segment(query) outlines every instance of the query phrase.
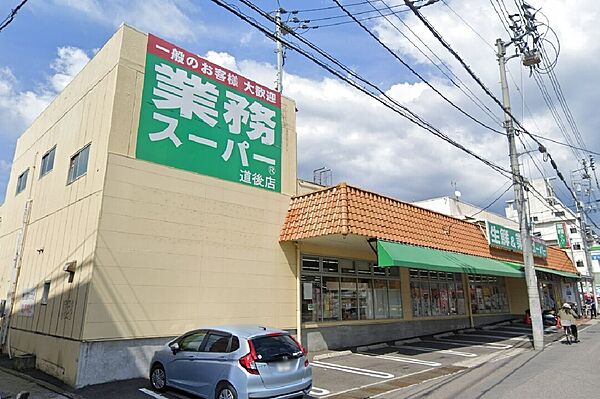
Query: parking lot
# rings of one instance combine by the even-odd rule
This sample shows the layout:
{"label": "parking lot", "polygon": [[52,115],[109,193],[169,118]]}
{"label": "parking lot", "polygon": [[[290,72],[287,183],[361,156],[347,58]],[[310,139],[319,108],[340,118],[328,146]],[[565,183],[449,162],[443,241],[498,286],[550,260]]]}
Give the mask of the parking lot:
{"label": "parking lot", "polygon": [[[371,398],[382,397],[406,387],[440,377],[463,372],[471,368],[490,362],[499,362],[531,349],[531,328],[523,324],[509,324],[447,334],[357,348],[351,351],[312,354],[313,378],[314,387],[311,393],[312,398]],[[188,399],[192,397],[181,392],[171,390],[160,394],[151,391],[148,381],[143,379],[138,379],[95,386],[83,389],[79,394],[84,397],[118,397],[127,398]],[[548,345],[562,336],[553,328],[546,330],[545,341]]]}

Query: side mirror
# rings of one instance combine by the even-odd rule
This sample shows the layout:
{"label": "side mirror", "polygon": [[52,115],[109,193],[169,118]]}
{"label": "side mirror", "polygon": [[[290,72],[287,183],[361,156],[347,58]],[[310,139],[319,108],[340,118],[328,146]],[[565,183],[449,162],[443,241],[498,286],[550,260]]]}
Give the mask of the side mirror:
{"label": "side mirror", "polygon": [[174,355],[175,354],[180,350],[179,344],[176,342],[173,343],[169,345]]}

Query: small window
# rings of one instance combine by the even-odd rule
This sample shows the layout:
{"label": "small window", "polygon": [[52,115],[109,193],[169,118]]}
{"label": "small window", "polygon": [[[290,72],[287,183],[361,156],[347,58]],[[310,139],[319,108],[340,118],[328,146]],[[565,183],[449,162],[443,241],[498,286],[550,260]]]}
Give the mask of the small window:
{"label": "small window", "polygon": [[576,260],[576,266],[579,268],[583,268],[584,266],[584,262],[582,260],[578,260],[577,262]]}
{"label": "small window", "polygon": [[570,230],[571,233],[577,233],[577,228],[573,227],[571,227]]}
{"label": "small window", "polygon": [[73,156],[71,157],[68,175],[68,179],[67,184],[71,183],[86,174],[87,170],[89,154],[90,145],[89,144],[86,146]]}
{"label": "small window", "polygon": [[42,296],[41,301],[41,305],[47,305],[48,303],[50,288],[51,281],[46,281],[44,284]]}
{"label": "small window", "polygon": [[532,217],[533,221],[537,222],[539,220],[537,216],[534,216]]}
{"label": "small window", "polygon": [[24,190],[26,188],[29,169],[27,169],[18,177],[16,190],[16,194],[18,194]]}
{"label": "small window", "polygon": [[229,349],[229,352],[234,352],[238,350],[240,346],[239,345],[239,340],[237,336],[233,336],[231,341],[231,345]]}
{"label": "small window", "polygon": [[190,351],[195,352],[199,351],[206,335],[206,331],[199,331],[188,335],[182,338],[179,343],[180,349],[182,351]]}
{"label": "small window", "polygon": [[47,174],[48,173],[52,170],[54,165],[55,151],[56,147],[54,147],[50,150],[42,157],[40,171],[40,178]]}
{"label": "small window", "polygon": [[581,250],[581,244],[573,244],[573,250]]}
{"label": "small window", "polygon": [[562,217],[565,216],[565,212],[563,211],[557,211],[559,212],[554,212],[554,216],[558,217]]}
{"label": "small window", "polygon": [[215,333],[210,333],[207,337],[204,346],[203,352],[224,353],[228,352],[229,342],[231,337],[230,335],[226,335]]}

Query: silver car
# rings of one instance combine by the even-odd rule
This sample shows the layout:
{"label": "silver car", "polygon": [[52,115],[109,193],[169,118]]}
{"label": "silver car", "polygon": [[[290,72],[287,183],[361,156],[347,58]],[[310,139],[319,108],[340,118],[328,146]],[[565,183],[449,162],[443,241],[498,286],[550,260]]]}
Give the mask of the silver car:
{"label": "silver car", "polygon": [[191,331],[171,341],[163,348],[155,352],[150,365],[150,381],[153,389],[160,391],[172,387],[206,398],[224,399],[275,398],[280,399],[302,397],[308,394],[312,387],[312,372],[306,350],[287,332],[259,326],[230,326],[202,329]]}

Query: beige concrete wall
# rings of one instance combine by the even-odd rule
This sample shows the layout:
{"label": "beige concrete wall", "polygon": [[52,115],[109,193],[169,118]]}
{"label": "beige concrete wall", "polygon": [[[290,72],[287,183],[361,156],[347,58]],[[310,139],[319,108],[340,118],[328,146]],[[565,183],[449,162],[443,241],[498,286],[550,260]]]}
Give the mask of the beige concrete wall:
{"label": "beige concrete wall", "polygon": [[16,349],[13,349],[15,355],[30,353],[36,353],[36,368],[46,373],[54,376],[73,386],[76,382],[75,378],[77,373],[78,362],[71,359],[78,359],[80,352],[80,342],[46,335],[41,335],[30,332],[16,330],[11,333],[11,344]]}
{"label": "beige concrete wall", "polygon": [[[78,347],[73,341],[81,338],[84,313],[92,267],[107,156],[108,141],[117,73],[117,66],[123,31],[118,31],[63,91],[18,139],[0,225],[0,300],[6,297],[12,273],[16,242],[27,200],[31,199],[31,213],[24,240],[21,267],[13,316],[11,322],[10,345],[16,352],[36,352],[39,368],[67,381],[75,381]],[[71,156],[88,144],[90,145],[87,173],[72,183],[66,184]],[[35,304],[32,318],[18,315],[23,290],[35,289]],[[39,176],[41,157],[55,145],[56,149],[53,169],[43,177]],[[28,167],[29,171],[26,189],[16,196],[15,192],[17,177]],[[69,282],[63,267],[66,261],[76,261],[77,265],[73,280]],[[48,304],[40,304],[45,281],[51,282]]]}
{"label": "beige concrete wall", "polygon": [[256,323],[285,328],[294,328],[296,303],[295,250],[290,246],[284,251],[277,240],[289,203],[289,196],[253,188],[118,155],[110,154],[100,225],[95,271],[87,307],[84,339],[93,340],[176,335],[198,326],[232,323]]}
{"label": "beige concrete wall", "polygon": [[521,278],[512,278],[506,277],[505,279],[507,292],[510,308],[511,314],[524,315],[525,310],[529,308],[526,284],[525,279]]}
{"label": "beige concrete wall", "polygon": [[117,69],[117,86],[110,133],[108,167],[101,213],[94,273],[87,308],[83,338],[87,340],[99,340],[172,336],[202,325],[232,323],[258,323],[284,328],[295,328],[296,320],[295,248],[279,246],[278,238],[289,204],[290,196],[296,193],[296,154],[295,103],[282,98],[282,193],[275,193],[182,170],[134,159],[146,54],[147,36],[132,29],[125,29],[121,60]]}

